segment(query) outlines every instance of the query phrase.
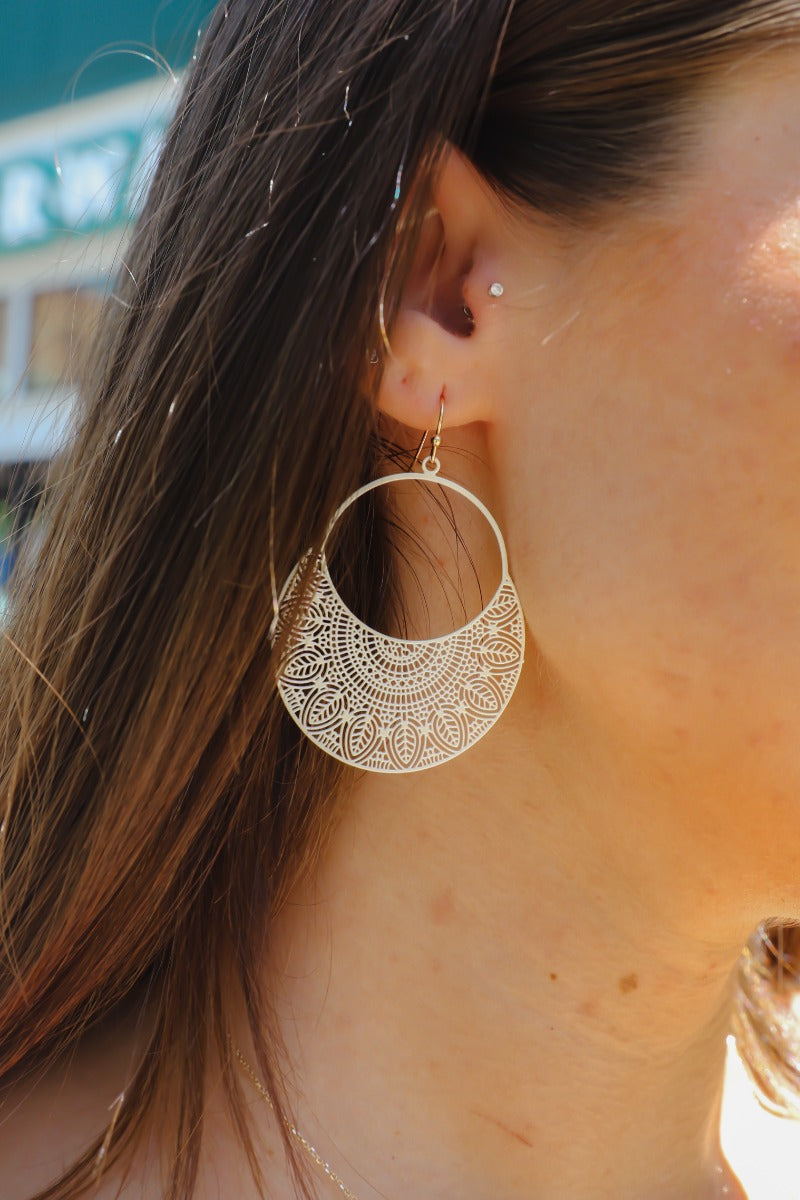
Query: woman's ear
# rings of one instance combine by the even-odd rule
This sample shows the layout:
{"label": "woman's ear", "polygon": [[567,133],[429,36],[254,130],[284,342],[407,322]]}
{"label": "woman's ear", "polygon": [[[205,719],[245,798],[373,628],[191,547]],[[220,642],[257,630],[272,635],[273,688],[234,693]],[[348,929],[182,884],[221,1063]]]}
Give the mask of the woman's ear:
{"label": "woman's ear", "polygon": [[387,357],[378,397],[378,409],[413,429],[428,428],[437,416],[442,389],[447,393],[446,423],[451,428],[490,418],[491,391],[492,331],[497,329],[498,306],[503,302],[491,286],[500,282],[493,273],[493,263],[500,258],[497,228],[499,202],[472,165],[455,149],[447,150],[436,178],[431,207],[427,213],[396,316],[387,332]]}

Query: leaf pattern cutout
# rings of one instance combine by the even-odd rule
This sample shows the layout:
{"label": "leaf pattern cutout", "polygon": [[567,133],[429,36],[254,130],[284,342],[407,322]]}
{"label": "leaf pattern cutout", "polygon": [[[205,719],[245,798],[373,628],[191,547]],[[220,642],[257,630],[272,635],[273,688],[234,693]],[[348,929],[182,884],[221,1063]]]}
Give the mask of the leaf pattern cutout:
{"label": "leaf pattern cutout", "polygon": [[312,648],[302,644],[298,649],[290,654],[285,661],[283,672],[283,678],[287,685],[292,685],[302,688],[308,682],[324,677],[324,666],[321,672],[318,653]]}
{"label": "leaf pattern cutout", "polygon": [[453,708],[447,707],[438,711],[435,715],[433,723],[433,735],[440,748],[458,753],[459,749],[469,739],[469,732],[465,715],[460,714]]}
{"label": "leaf pattern cutout", "polygon": [[491,669],[499,671],[516,669],[518,658],[518,645],[514,639],[499,632],[496,637],[491,638],[479,648],[478,653],[481,664]]}
{"label": "leaf pattern cutout", "polygon": [[344,698],[342,694],[328,687],[310,695],[304,708],[304,720],[310,728],[314,728],[320,731],[340,723],[344,704]]}
{"label": "leaf pattern cutout", "polygon": [[401,771],[413,770],[416,766],[423,747],[423,741],[418,721],[406,720],[395,724],[392,730],[387,750],[391,757]]}
{"label": "leaf pattern cutout", "polygon": [[346,724],[342,732],[342,742],[344,755],[350,762],[361,762],[369,758],[376,752],[379,736],[378,726],[374,716],[369,713],[362,712]]}

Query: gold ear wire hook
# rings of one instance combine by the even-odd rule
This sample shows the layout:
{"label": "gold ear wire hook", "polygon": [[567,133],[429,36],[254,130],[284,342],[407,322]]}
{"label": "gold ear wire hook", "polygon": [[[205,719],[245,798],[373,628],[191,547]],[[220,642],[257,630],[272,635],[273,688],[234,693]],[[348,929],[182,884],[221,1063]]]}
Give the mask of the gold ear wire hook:
{"label": "gold ear wire hook", "polygon": [[[438,450],[442,442],[441,433],[444,415],[444,404],[445,390],[443,386],[440,398],[440,411],[437,425],[436,432],[431,441],[431,450],[430,457],[431,465],[437,464],[437,460]],[[423,434],[415,455],[408,470],[411,471],[420,459],[421,454],[430,431],[426,429]]]}
{"label": "gold ear wire hook", "polygon": [[431,467],[438,465],[438,452],[442,441],[441,434],[443,423],[445,402],[444,404],[445,390],[443,387],[440,398],[440,409],[436,432],[431,441],[431,446],[430,461]]}

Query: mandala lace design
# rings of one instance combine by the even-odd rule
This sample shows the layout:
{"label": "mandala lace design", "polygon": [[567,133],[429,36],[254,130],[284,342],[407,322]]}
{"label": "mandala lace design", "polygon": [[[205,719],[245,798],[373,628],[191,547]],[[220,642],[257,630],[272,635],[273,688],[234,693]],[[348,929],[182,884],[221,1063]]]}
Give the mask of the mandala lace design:
{"label": "mandala lace design", "polygon": [[[284,702],[297,725],[321,750],[350,765],[375,772],[404,773],[431,768],[462,753],[486,734],[504,710],[516,686],[524,659],[524,621],[516,590],[506,570],[505,547],[492,517],[479,501],[464,489],[466,495],[488,516],[500,541],[504,571],[500,585],[485,609],[465,626],[441,637],[419,641],[400,640],[367,627],[347,608],[330,578],[324,552],[316,559],[302,612],[290,636],[277,683]],[[298,566],[289,581],[280,605],[293,605],[304,563]],[[461,492],[460,486],[440,479],[441,483]]]}

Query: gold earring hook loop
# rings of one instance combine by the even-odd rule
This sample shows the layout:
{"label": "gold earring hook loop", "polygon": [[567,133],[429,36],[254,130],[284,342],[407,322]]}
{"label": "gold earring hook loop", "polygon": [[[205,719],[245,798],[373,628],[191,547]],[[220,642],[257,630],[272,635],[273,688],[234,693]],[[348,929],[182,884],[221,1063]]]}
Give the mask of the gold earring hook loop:
{"label": "gold earring hook loop", "polygon": [[[436,431],[431,440],[431,451],[429,457],[423,465],[428,464],[428,468],[434,473],[438,470],[441,464],[438,460],[438,451],[442,442],[441,432],[443,427],[445,400],[445,387],[443,386],[440,397],[440,408]],[[423,434],[415,455],[408,469],[411,472],[419,460],[430,430],[426,429]]]}
{"label": "gold earring hook loop", "polygon": [[431,440],[430,464],[431,468],[438,468],[439,464],[438,459],[438,452],[442,442],[441,432],[443,426],[445,402],[445,389],[443,387],[440,397],[440,408],[436,432]]}

